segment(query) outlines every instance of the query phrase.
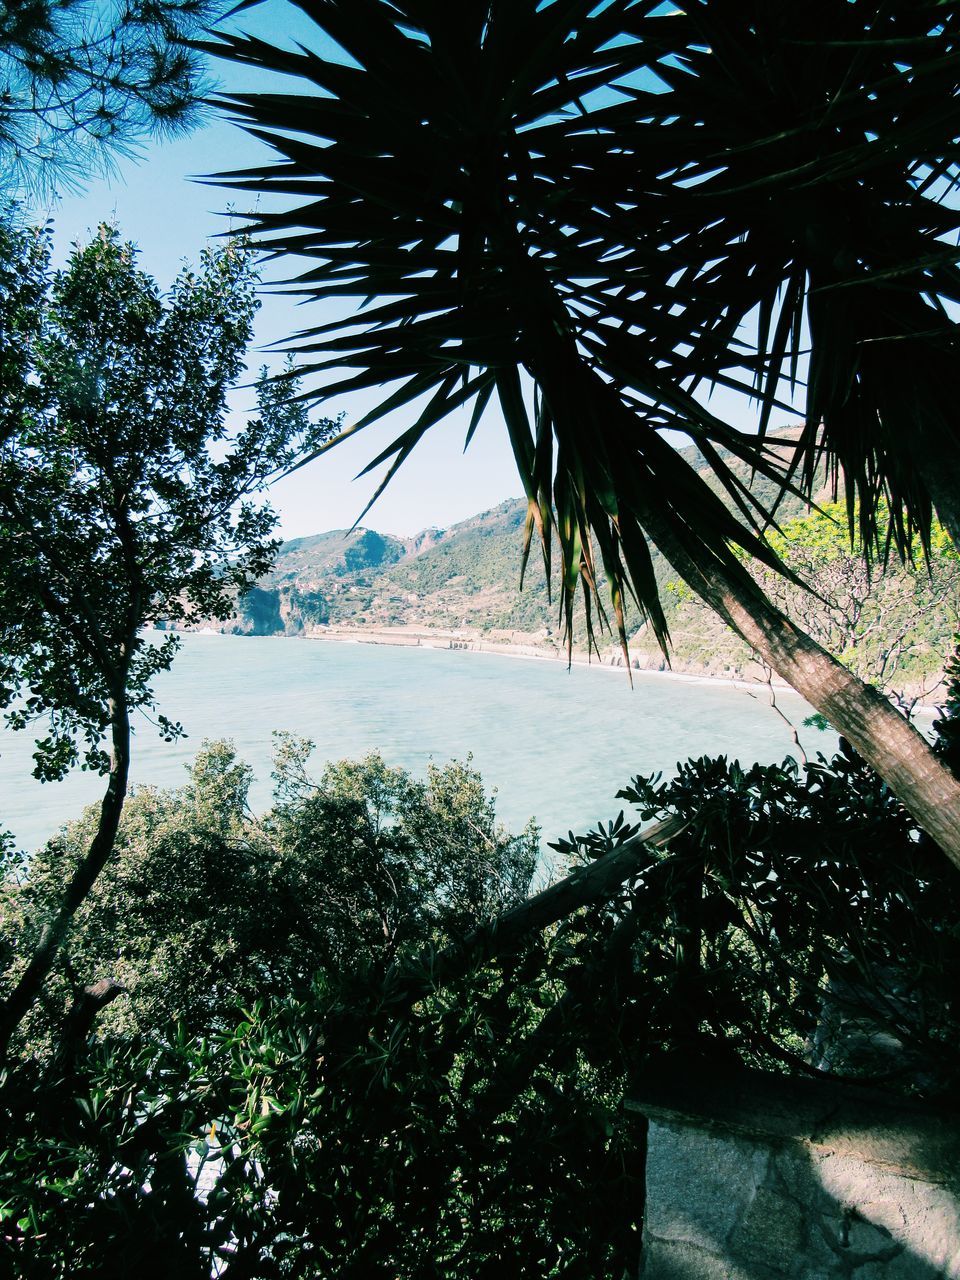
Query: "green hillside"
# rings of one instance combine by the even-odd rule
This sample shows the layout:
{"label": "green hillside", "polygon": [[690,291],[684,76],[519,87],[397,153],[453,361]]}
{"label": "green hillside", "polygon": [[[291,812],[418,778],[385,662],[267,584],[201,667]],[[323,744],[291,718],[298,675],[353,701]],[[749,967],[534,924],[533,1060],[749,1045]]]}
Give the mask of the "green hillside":
{"label": "green hillside", "polygon": [[[336,530],[284,543],[272,572],[245,596],[223,629],[238,634],[332,635],[342,630],[380,633],[402,628],[409,633],[455,632],[464,643],[528,645],[559,652],[561,637],[556,605],[549,602],[540,551],[534,547],[521,592],[520,567],[526,501],[513,499],[445,530],[430,529],[406,540],[364,529]],[[918,689],[939,671],[958,623],[957,562],[944,551],[934,568],[939,576],[936,592],[922,569],[893,568],[874,582],[864,580],[861,562],[846,550],[842,511],[833,511],[840,523],[807,513],[798,500],[787,495],[777,513],[788,538],[779,540],[780,550],[792,560],[791,537],[797,544],[796,569],[819,588],[864,596],[857,607],[864,620],[871,619],[869,645],[849,652],[850,665],[864,665],[863,678],[875,678],[865,654],[896,650],[903,683]],[[654,559],[673,643],[671,663],[678,670],[724,677],[754,676],[759,673],[749,652],[715,616],[675,585],[672,568],[655,552]],[[654,638],[628,606],[627,622],[632,662],[639,666],[661,668],[665,663]],[[802,618],[813,635],[819,620],[805,615],[806,601],[784,599],[782,605]],[[620,661],[618,642],[611,636],[601,643],[606,661]],[[766,502],[773,496],[768,483],[753,488]],[[574,649],[585,648],[582,620]],[[687,459],[703,468],[699,455],[688,449]],[[890,672],[879,669],[879,684]],[[834,634],[822,638],[837,644]]]}
{"label": "green hillside", "polygon": [[284,543],[273,570],[239,602],[237,613],[223,628],[238,634],[302,634],[318,626],[383,627],[407,626],[532,632],[542,634],[556,624],[549,606],[540,557],[533,561],[523,592],[519,593],[520,555],[525,503],[516,499],[445,530],[429,530],[408,541],[364,529],[332,531]]}
{"label": "green hillside", "polygon": [[[559,621],[556,607],[549,603],[542,558],[535,547],[520,591],[521,549],[526,503],[517,498],[444,530],[428,529],[413,539],[403,540],[364,529],[333,531],[291,541],[282,546],[273,571],[246,596],[225,629],[242,634],[301,634],[319,626],[373,627],[429,627],[555,640]],[[657,575],[665,582],[672,576],[669,567],[656,555]],[[698,453],[691,449],[684,452],[693,465],[704,466]],[[800,508],[790,499],[783,505],[786,515]],[[628,617],[630,631],[639,626],[639,617]]]}

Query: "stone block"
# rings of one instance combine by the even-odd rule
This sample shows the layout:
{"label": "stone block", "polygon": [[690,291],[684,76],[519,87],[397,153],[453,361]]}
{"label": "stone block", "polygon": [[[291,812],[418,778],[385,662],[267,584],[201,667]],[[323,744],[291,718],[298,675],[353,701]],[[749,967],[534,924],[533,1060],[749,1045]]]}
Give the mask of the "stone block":
{"label": "stone block", "polygon": [[[856,1211],[856,1219],[888,1233],[892,1241],[902,1246],[907,1258],[915,1260],[915,1268],[927,1267],[930,1275],[942,1276],[944,1280],[960,1280],[960,1203],[950,1188],[897,1174],[848,1156],[817,1154],[811,1165],[823,1190],[842,1206]],[[897,1265],[897,1270],[907,1274],[905,1261]],[[922,1270],[916,1269],[913,1274],[922,1275]]]}
{"label": "stone block", "polygon": [[805,1235],[803,1214],[797,1202],[766,1187],[760,1187],[741,1220],[734,1229],[729,1241],[732,1256],[764,1264],[778,1275],[793,1276],[797,1261],[804,1252]]}
{"label": "stone block", "polygon": [[645,1239],[643,1265],[640,1273],[643,1280],[767,1280],[753,1268],[742,1268],[734,1261],[686,1242],[661,1240],[654,1238]]}
{"label": "stone block", "polygon": [[744,1071],[705,1087],[701,1074],[664,1073],[644,1079],[644,1094],[632,1104],[650,1119],[643,1280],[960,1280],[960,1128],[955,1115],[939,1115],[935,1108],[819,1081],[784,1081]]}
{"label": "stone block", "polygon": [[705,1137],[702,1132],[685,1126],[651,1123],[648,1136],[645,1233],[663,1239],[686,1243],[716,1253],[723,1253],[729,1236],[751,1204],[766,1171],[770,1153],[762,1146],[731,1135]]}

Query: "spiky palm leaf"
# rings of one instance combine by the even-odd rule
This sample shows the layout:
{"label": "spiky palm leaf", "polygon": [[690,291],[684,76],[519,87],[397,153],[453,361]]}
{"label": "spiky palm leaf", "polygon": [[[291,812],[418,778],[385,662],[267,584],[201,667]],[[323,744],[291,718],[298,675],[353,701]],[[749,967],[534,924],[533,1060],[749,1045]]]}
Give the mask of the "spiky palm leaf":
{"label": "spiky palm leaf", "polygon": [[[530,505],[529,534],[538,529],[549,561],[551,528],[559,535],[563,608],[568,617],[579,578],[595,585],[594,543],[610,581],[616,617],[628,582],[664,643],[667,636],[641,517],[647,503],[659,502],[691,555],[716,557],[745,579],[730,541],[771,563],[772,554],[658,437],[663,426],[682,426],[746,455],[751,447],[682,393],[679,371],[659,367],[655,349],[612,386],[604,363],[623,359],[608,317],[629,309],[627,295],[666,289],[657,245],[629,240],[622,221],[610,218],[631,160],[617,156],[608,191],[583,178],[608,142],[583,128],[576,103],[614,80],[637,76],[652,56],[641,40],[618,41],[623,15],[576,0],[547,6],[415,3],[396,6],[364,0],[360,3],[304,6],[359,66],[344,65],[308,52],[285,53],[254,39],[226,39],[221,47],[236,59],[303,78],[315,90],[309,97],[263,94],[231,99],[236,114],[280,152],[281,162],[231,177],[237,185],[298,196],[292,211],[258,214],[254,224],[262,247],[314,260],[291,285],[315,298],[376,299],[349,317],[305,330],[296,340],[304,372],[320,376],[324,395],[400,383],[354,430],[416,399],[427,396],[426,409],[380,458],[400,464],[432,425],[461,404],[499,398]],[[678,342],[698,326],[670,315],[666,292],[659,307]],[[544,395],[531,416],[521,374],[527,371]],[[719,462],[727,486],[750,511],[740,480]],[[637,24],[657,7],[646,0],[625,7]],[[620,345],[637,327],[619,318]]]}
{"label": "spiky palm leaf", "polygon": [[[737,0],[690,0],[671,11],[658,0],[301,0],[300,7],[346,54],[342,60],[235,36],[212,46],[231,59],[298,79],[307,96],[263,93],[228,98],[234,117],[275,149],[278,161],[222,177],[234,186],[292,197],[285,208],[254,214],[250,229],[263,249],[309,260],[289,286],[314,299],[362,299],[370,305],[296,336],[302,371],[316,376],[323,394],[392,386],[356,429],[423,396],[427,407],[377,460],[399,466],[431,426],[463,404],[499,399],[529,503],[528,539],[539,530],[548,564],[552,526],[560,543],[563,609],[568,620],[579,578],[592,590],[603,564],[621,631],[623,594],[630,590],[665,645],[667,637],[646,537],[652,535],[677,565],[713,565],[751,590],[735,549],[778,567],[758,532],[773,513],[757,506],[726,455],[774,476],[778,461],[761,439],[734,431],[691,398],[698,381],[755,389],[769,418],[782,373],[797,376],[807,313],[814,343],[802,480],[811,489],[821,449],[842,469],[869,539],[877,498],[885,495],[903,547],[914,529],[928,530],[931,489],[916,446],[956,449],[956,432],[935,379],[955,335],[939,301],[956,293],[955,252],[940,240],[958,218],[920,189],[926,174],[951,182],[957,96],[949,94],[957,6],[928,0],[813,0],[805,5]],[[700,446],[740,517],[661,438],[664,427],[682,430]],[[866,344],[896,335],[911,379],[891,394],[892,343]],[[523,388],[527,374],[539,393],[532,414]],[[759,318],[757,341],[744,337],[743,320]]]}
{"label": "spiky palm leaf", "polygon": [[678,260],[679,284],[715,301],[714,337],[728,345],[731,366],[745,368],[743,354],[728,338],[750,314],[758,320],[753,360],[766,423],[781,375],[795,376],[808,325],[810,353],[801,477],[809,494],[823,456],[844,483],[851,523],[857,510],[867,553],[877,539],[876,510],[885,498],[895,519],[890,531],[898,551],[908,552],[916,529],[927,546],[932,502],[960,539],[960,431],[953,405],[959,331],[948,307],[960,299],[957,192],[960,128],[960,6],[950,0],[814,0],[803,5],[735,0],[701,0],[679,6],[693,33],[675,66],[660,66],[670,92],[642,95],[621,110],[618,130],[657,129],[673,164],[662,176],[665,197],[695,248],[688,264]]}

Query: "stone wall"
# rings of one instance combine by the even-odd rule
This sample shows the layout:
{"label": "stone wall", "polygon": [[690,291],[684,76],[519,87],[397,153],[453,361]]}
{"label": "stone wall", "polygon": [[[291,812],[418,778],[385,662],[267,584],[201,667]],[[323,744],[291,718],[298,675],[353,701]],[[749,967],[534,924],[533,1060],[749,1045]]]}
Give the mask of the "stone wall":
{"label": "stone wall", "polygon": [[649,1118],[643,1278],[649,1280],[960,1280],[960,1126],[936,1109],[895,1102],[885,1096],[754,1073],[671,1072],[647,1079],[628,1104]]}

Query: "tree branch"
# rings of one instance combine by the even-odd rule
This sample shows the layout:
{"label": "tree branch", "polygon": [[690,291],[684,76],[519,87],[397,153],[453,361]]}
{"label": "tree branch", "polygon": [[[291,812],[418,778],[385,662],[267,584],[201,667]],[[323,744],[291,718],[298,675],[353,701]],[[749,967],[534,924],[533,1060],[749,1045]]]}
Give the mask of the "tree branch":
{"label": "tree branch", "polygon": [[621,846],[484,924],[441,951],[423,953],[413,962],[397,963],[388,970],[384,982],[384,992],[391,1003],[411,1004],[430,992],[457,979],[490,959],[510,952],[528,935],[541,931],[582,908],[608,900],[623,883],[649,865],[650,850],[663,848],[686,827],[686,823],[678,817],[669,817],[624,842]]}

